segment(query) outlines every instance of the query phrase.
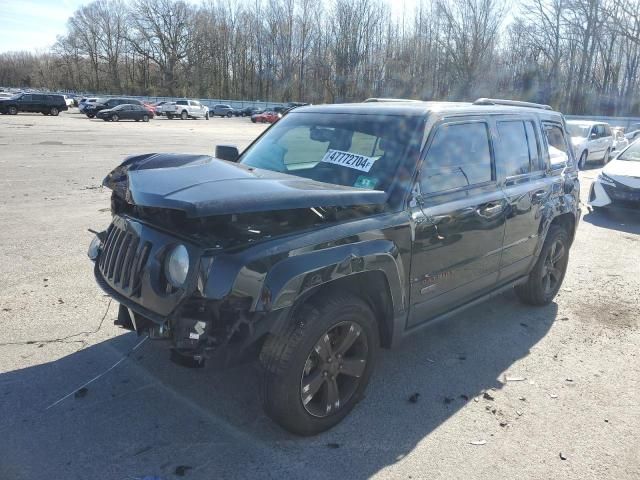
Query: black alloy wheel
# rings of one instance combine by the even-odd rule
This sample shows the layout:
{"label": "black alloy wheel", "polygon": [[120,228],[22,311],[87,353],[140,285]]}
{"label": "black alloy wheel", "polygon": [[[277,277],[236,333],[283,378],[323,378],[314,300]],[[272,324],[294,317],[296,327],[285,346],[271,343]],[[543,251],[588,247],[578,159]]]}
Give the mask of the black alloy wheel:
{"label": "black alloy wheel", "polygon": [[564,262],[566,254],[566,249],[563,243],[560,239],[556,239],[551,245],[546,256],[542,272],[542,279],[545,296],[550,295],[558,289],[564,275]]}
{"label": "black alloy wheel", "polygon": [[362,335],[362,329],[356,322],[346,321],[332,327],[322,335],[307,358],[302,375],[300,390],[302,404],[307,412],[316,417],[325,417],[337,411],[349,401],[357,389],[361,378],[365,370],[368,353],[368,344],[366,335]]}
{"label": "black alloy wheel", "polygon": [[515,287],[515,291],[520,300],[529,305],[546,305],[551,302],[561,287],[567,268],[569,256],[569,234],[566,229],[558,225],[552,225],[549,229],[546,239],[536,263],[526,282]]}

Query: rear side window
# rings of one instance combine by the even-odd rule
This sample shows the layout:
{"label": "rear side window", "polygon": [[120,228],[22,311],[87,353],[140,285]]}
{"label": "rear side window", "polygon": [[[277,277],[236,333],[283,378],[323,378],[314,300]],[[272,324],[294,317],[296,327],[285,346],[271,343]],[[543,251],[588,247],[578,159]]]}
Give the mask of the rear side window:
{"label": "rear side window", "polygon": [[498,121],[497,126],[499,137],[499,142],[496,149],[496,165],[500,173],[507,177],[530,173],[530,159],[529,148],[524,121]]}
{"label": "rear side window", "polygon": [[568,147],[562,127],[558,124],[544,123],[544,130],[549,150],[549,156],[552,169],[553,168],[560,168],[565,166],[568,161]]}
{"label": "rear side window", "polygon": [[177,101],[176,104],[179,105],[188,105],[188,102],[186,101]]}
{"label": "rear side window", "polygon": [[435,193],[484,183],[493,180],[492,172],[488,130],[487,124],[483,122],[472,122],[468,123],[443,124],[438,128],[427,153],[421,175],[420,185],[422,193]]}

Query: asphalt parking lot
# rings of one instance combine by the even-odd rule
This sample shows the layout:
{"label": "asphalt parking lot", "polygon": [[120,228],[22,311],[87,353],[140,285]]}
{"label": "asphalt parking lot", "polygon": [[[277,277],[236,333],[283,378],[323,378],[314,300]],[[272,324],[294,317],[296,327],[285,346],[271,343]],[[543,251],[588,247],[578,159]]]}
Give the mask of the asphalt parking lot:
{"label": "asphalt parking lot", "polygon": [[[522,306],[511,292],[421,333],[394,351],[383,351],[365,400],[336,428],[314,438],[297,438],[280,429],[262,414],[257,395],[258,369],[252,364],[219,373],[211,366],[193,371],[170,363],[167,350],[149,340],[131,352],[141,339],[112,325],[117,309],[95,284],[86,249],[92,237],[87,228],[102,229],[109,224],[109,193],[99,188],[102,177],[128,155],[147,152],[212,153],[216,143],[247,145],[266,127],[242,118],[180,121],[157,119],[147,123],[90,121],[74,109],[57,117],[37,115],[0,116],[0,479],[141,479],[148,475],[165,479],[290,478],[539,479],[640,479],[640,397],[640,217],[624,214],[583,213],[564,285],[554,304],[539,309]],[[582,199],[599,170],[594,167],[581,173]],[[85,389],[59,402],[94,377],[104,374]]]}

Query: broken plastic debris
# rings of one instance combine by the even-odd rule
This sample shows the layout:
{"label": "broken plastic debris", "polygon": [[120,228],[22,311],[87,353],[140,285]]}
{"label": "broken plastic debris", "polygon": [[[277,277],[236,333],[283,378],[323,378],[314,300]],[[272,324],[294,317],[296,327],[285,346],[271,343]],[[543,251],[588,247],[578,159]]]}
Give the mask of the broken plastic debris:
{"label": "broken plastic debris", "polygon": [[472,445],[485,445],[487,442],[484,440],[476,440],[469,443]]}
{"label": "broken plastic debris", "polygon": [[557,394],[556,394],[549,394],[550,398],[554,399],[559,397],[558,396]]}
{"label": "broken plastic debris", "polygon": [[75,398],[82,398],[86,396],[88,392],[88,388],[84,387],[82,387],[75,392],[74,395]]}
{"label": "broken plastic debris", "polygon": [[567,456],[565,455],[561,452],[559,454],[561,460],[567,460]]}
{"label": "broken plastic debris", "polygon": [[522,416],[523,414],[523,412],[519,410],[516,410],[516,414],[519,416]]}
{"label": "broken plastic debris", "polygon": [[505,381],[508,382],[512,382],[525,381],[526,379],[527,378],[516,376],[505,376]]}
{"label": "broken plastic debris", "polygon": [[493,401],[494,399],[494,397],[490,394],[488,392],[484,392],[483,394],[483,398],[487,400]]}
{"label": "broken plastic debris", "polygon": [[185,465],[180,465],[176,467],[174,473],[178,476],[185,476],[187,472],[193,468],[193,467]]}

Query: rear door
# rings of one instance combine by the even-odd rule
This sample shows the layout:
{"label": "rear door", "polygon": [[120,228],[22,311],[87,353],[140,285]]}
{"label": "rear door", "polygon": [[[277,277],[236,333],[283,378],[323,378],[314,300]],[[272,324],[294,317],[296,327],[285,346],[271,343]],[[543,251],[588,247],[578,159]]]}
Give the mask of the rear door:
{"label": "rear door", "polygon": [[19,98],[17,103],[19,112],[20,111],[27,112],[32,112],[33,110],[33,95],[31,94],[27,94],[23,95]]}
{"label": "rear door", "polygon": [[541,125],[534,116],[510,117],[505,116],[496,118],[496,163],[499,179],[502,184],[507,201],[505,237],[501,263],[500,281],[506,281],[528,272],[530,266],[535,260],[534,256],[539,240],[544,210],[552,193],[553,179],[547,176]]}
{"label": "rear door", "polygon": [[497,185],[489,121],[478,117],[459,117],[445,120],[433,129],[415,187],[416,197],[410,208],[414,236],[411,265],[411,311],[409,319],[410,327],[424,322],[490,290],[497,280],[504,233],[506,200],[502,191]]}

